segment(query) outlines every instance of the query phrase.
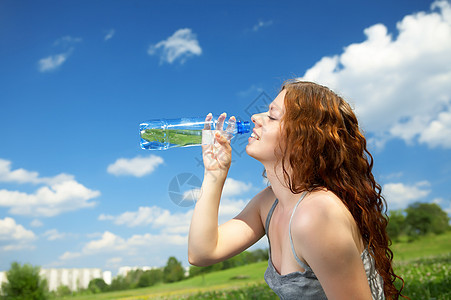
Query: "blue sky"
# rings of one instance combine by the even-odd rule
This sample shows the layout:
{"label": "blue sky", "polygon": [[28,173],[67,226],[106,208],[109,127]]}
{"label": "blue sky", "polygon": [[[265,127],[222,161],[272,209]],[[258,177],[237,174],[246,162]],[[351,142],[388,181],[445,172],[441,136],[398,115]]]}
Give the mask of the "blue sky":
{"label": "blue sky", "polygon": [[[139,148],[138,124],[149,119],[200,116],[225,112],[247,121],[273,99],[285,79],[302,78],[327,85],[346,98],[355,109],[375,160],[374,174],[381,185],[390,209],[401,209],[416,201],[437,203],[450,214],[451,210],[451,4],[446,1],[251,1],[107,1],[23,1],[1,0],[0,8],[0,270],[8,270],[12,261],[27,262],[47,268],[97,267],[116,273],[119,266],[163,266],[169,256],[176,256],[187,267],[187,234],[193,206],[191,200],[177,205],[169,192],[176,180],[191,179],[175,193],[191,195],[203,174],[199,147],[145,152]],[[233,162],[225,188],[220,211],[222,222],[234,216],[265,184],[261,176],[262,166],[244,153],[247,136],[233,139]],[[264,240],[255,247],[267,247]]]}

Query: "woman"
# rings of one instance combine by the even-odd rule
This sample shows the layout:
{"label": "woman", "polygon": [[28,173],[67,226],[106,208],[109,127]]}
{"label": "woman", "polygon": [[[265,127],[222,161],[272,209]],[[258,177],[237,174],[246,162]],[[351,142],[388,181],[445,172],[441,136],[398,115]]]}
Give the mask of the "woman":
{"label": "woman", "polygon": [[[266,283],[283,299],[380,299],[397,299],[400,294],[393,283],[396,278],[402,279],[394,274],[392,267],[392,254],[386,232],[387,220],[384,214],[384,200],[380,193],[381,189],[372,176],[372,157],[366,148],[366,141],[359,129],[358,122],[349,105],[340,97],[327,88],[310,82],[293,81],[285,84],[266,112],[251,116],[255,126],[246,149],[247,154],[263,163],[270,185],[255,196],[238,216],[218,227],[218,210],[222,190],[231,162],[231,146],[225,136],[218,133],[214,136],[217,142],[214,146],[203,146],[203,155],[205,170],[201,193],[195,208],[190,228],[188,254],[190,264],[204,266],[220,262],[245,250],[266,234],[269,242],[269,261],[265,276]],[[218,122],[223,122],[226,117],[223,113]]]}

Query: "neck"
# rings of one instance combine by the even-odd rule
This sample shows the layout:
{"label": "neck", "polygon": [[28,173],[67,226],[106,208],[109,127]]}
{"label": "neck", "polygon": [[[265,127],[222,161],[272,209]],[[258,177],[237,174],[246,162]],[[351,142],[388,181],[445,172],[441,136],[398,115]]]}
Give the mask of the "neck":
{"label": "neck", "polygon": [[296,194],[292,192],[284,181],[283,171],[281,167],[276,167],[276,169],[272,166],[265,166],[267,178],[271,185],[272,190],[279,201],[280,205],[285,208],[292,208],[293,206],[299,198],[301,194]]}

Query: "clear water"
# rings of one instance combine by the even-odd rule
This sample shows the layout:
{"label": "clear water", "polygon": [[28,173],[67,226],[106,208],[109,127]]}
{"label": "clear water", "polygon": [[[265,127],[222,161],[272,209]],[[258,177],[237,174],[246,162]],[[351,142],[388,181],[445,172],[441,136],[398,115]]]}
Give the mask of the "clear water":
{"label": "clear water", "polygon": [[145,129],[141,130],[141,148],[149,150],[161,150],[170,148],[175,147],[185,147],[199,145],[202,143],[202,130],[174,129],[167,128],[165,129]]}

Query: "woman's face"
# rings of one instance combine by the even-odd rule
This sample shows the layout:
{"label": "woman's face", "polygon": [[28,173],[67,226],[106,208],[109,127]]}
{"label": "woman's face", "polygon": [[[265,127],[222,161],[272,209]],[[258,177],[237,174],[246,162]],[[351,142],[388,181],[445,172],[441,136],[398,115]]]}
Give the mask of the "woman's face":
{"label": "woman's face", "polygon": [[281,132],[281,119],[284,113],[284,101],[286,90],[282,90],[269,106],[268,111],[263,113],[253,115],[251,119],[255,125],[251,136],[248,140],[249,142],[246,148],[246,152],[252,157],[263,163],[268,162],[274,162],[276,158],[274,152],[279,143]]}

